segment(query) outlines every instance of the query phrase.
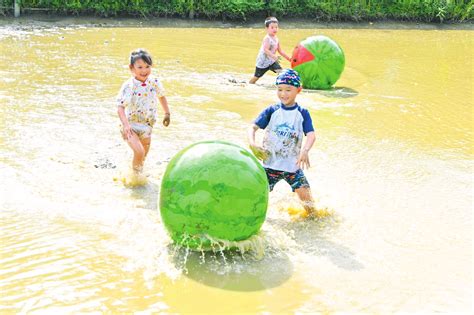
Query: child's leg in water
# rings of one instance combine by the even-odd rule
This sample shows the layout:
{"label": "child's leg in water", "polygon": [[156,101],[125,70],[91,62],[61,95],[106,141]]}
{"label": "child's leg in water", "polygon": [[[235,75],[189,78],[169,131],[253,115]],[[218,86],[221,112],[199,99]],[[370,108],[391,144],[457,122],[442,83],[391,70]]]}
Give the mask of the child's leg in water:
{"label": "child's leg in water", "polygon": [[253,76],[249,81],[250,84],[255,84],[259,78],[260,77]]}
{"label": "child's leg in water", "polygon": [[312,196],[311,191],[309,187],[302,187],[295,190],[299,198],[302,202],[307,215],[310,216],[315,214],[316,210],[315,204],[313,199]]}
{"label": "child's leg in water", "polygon": [[144,153],[144,160],[145,160],[149,151],[151,143],[151,137],[146,138],[140,139],[140,141],[143,147],[145,152]]}
{"label": "child's leg in water", "polygon": [[311,191],[309,187],[302,187],[295,190],[299,198],[302,202],[305,210],[305,214],[299,215],[304,218],[324,218],[332,215],[332,211],[326,207],[317,207],[312,195]]}
{"label": "child's leg in water", "polygon": [[[144,146],[139,138],[135,132],[132,132],[132,133],[131,137],[126,140],[128,144],[132,150],[134,155],[133,158],[132,166],[134,171],[138,172],[142,170],[144,160],[147,152]],[[149,148],[149,145],[146,147]]]}

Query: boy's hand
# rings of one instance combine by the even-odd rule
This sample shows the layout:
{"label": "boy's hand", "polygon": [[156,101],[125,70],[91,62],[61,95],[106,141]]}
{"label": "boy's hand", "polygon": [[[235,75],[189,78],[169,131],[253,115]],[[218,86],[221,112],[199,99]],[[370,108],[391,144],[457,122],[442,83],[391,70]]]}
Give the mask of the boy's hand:
{"label": "boy's hand", "polygon": [[170,113],[165,113],[164,115],[163,122],[162,122],[165,127],[167,127],[170,123]]}
{"label": "boy's hand", "polygon": [[297,166],[302,169],[308,168],[310,167],[310,163],[308,153],[308,151],[303,149],[301,152],[299,157],[297,161]]}
{"label": "boy's hand", "polygon": [[257,159],[262,160],[266,160],[268,157],[268,153],[266,150],[259,146],[255,145],[251,145],[249,146],[251,150]]}

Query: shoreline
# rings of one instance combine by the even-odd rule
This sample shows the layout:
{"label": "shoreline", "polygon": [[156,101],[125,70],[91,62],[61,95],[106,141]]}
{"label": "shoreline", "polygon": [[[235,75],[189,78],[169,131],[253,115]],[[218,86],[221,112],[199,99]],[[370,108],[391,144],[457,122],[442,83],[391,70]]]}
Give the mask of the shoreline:
{"label": "shoreline", "polygon": [[[25,14],[17,18],[10,16],[0,18],[0,27],[8,26],[21,27],[35,26],[52,27],[50,26],[59,27],[84,26],[93,27],[149,27],[172,28],[262,28],[262,22],[258,19],[254,19],[242,22],[198,19],[172,18],[173,17],[125,18],[108,18],[92,16],[73,16],[41,14]],[[353,22],[322,22],[314,21],[306,18],[282,18],[280,24],[286,29],[347,29],[416,30],[474,30],[474,24],[472,21],[459,23],[430,23],[412,22],[393,20],[384,20]]]}

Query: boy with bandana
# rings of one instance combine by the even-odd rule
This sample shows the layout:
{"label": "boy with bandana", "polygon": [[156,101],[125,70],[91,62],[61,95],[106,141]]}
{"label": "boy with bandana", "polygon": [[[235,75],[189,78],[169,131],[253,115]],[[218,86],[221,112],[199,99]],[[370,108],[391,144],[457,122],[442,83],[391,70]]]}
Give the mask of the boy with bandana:
{"label": "boy with bandana", "polygon": [[[295,100],[302,88],[300,77],[296,71],[288,69],[281,72],[276,79],[277,93],[280,102],[268,107],[261,112],[248,131],[248,139],[251,149],[257,158],[263,161],[263,165],[266,172],[269,184],[269,190],[272,191],[276,183],[283,179],[291,186],[293,192],[296,192],[303,205],[306,212],[305,216],[313,216],[316,212],[309,184],[303,172],[303,168],[310,168],[310,163],[308,154],[315,141],[315,134],[310,114],[308,110],[300,106]],[[264,129],[265,133],[262,146],[257,145],[255,141],[255,134],[258,129]],[[304,135],[308,137],[302,146]]]}

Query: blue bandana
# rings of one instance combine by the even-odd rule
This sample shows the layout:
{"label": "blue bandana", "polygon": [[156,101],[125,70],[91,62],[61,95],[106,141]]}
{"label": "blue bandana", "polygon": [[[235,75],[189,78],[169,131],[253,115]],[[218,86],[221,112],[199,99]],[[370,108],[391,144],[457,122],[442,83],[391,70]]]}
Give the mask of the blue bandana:
{"label": "blue bandana", "polygon": [[301,86],[301,80],[299,74],[295,71],[291,69],[285,69],[277,76],[276,81],[276,85],[284,84],[289,85],[291,85],[298,88]]}

